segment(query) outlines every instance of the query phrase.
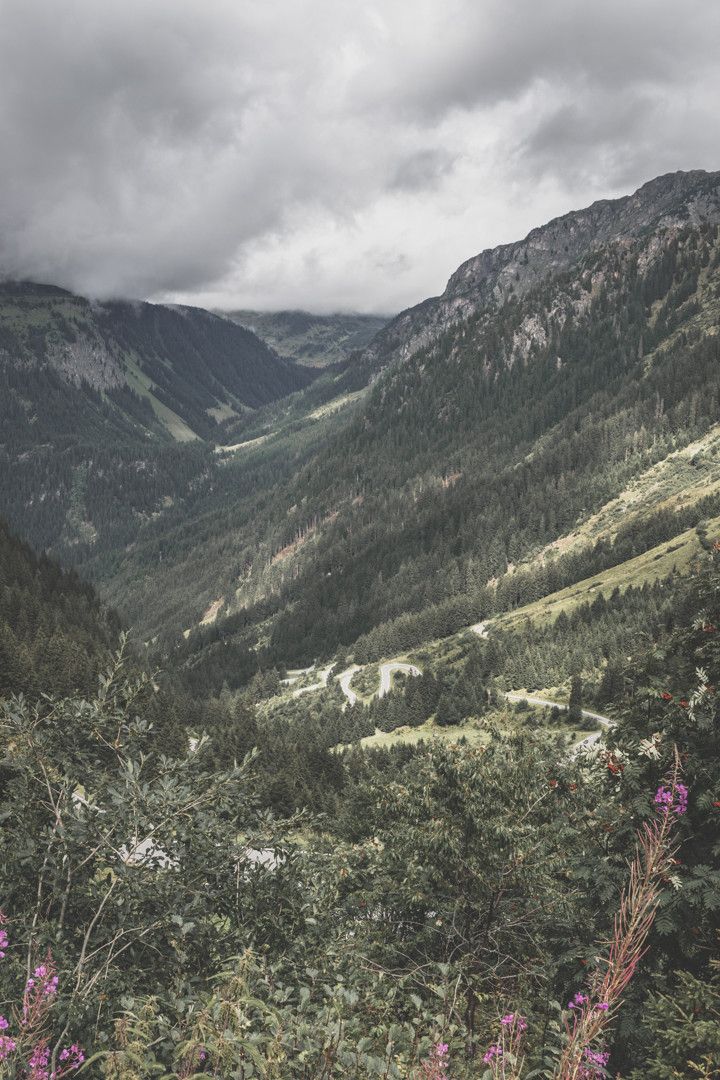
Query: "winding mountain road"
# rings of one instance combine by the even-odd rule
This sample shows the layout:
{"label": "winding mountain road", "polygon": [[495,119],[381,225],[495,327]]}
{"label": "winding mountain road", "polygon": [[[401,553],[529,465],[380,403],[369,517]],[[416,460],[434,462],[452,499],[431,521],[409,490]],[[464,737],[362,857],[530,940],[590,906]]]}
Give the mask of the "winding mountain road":
{"label": "winding mountain road", "polygon": [[[392,675],[397,672],[416,677],[423,675],[421,669],[412,664],[392,661],[381,664],[379,670],[379,686],[376,693],[378,698],[384,697],[392,689]],[[336,676],[349,705],[354,705],[358,700],[358,696],[351,688],[350,684],[355,674],[363,667],[355,664]]]}
{"label": "winding mountain road", "polygon": [[[543,698],[515,692],[509,692],[504,695],[507,700],[514,703],[525,701],[529,704],[544,707],[556,708],[563,712],[569,711],[569,706]],[[593,711],[582,709],[581,713],[582,717],[594,720],[606,729],[613,726],[613,721],[609,718]],[[583,749],[588,748],[598,741],[602,733],[600,730],[592,733],[587,737],[579,742],[573,749],[573,757]]]}
{"label": "winding mountain road", "polygon": [[[504,696],[510,702],[526,701],[530,704],[543,707],[556,708],[560,711],[568,711],[570,706],[539,697],[516,692],[507,692]],[[613,721],[609,718],[593,711],[582,709],[581,713],[582,717],[594,720],[606,729],[613,726]],[[573,748],[573,757],[583,748],[588,748],[601,738],[602,731],[592,733]],[[489,634],[490,621],[477,623],[469,628],[471,632],[484,639],[488,638]]]}
{"label": "winding mountain road", "polygon": [[[375,696],[382,699],[392,688],[392,677],[395,672],[415,677],[423,675],[421,669],[413,664],[396,661],[381,663],[379,670],[379,686]],[[537,696],[511,690],[503,695],[508,702],[515,703],[524,701],[531,705],[549,708],[555,708],[562,712],[570,711],[568,705]],[[334,676],[337,680],[349,706],[354,706],[358,700],[358,694],[350,688],[352,680],[356,673],[362,669],[363,665],[353,664],[345,670]],[[306,693],[327,687],[329,676],[335,664],[318,671],[319,681],[307,686],[294,690],[292,696],[296,698]],[[602,730],[591,733],[574,747],[571,753],[574,758],[582,750],[591,747],[601,738]],[[612,727],[614,722],[608,717],[590,710],[581,709],[582,718],[591,719],[606,729]],[[469,628],[471,632],[482,638],[487,638],[489,623],[481,622]],[[286,684],[313,670],[313,667],[289,672]]]}
{"label": "winding mountain road", "polygon": [[409,675],[413,677],[418,677],[422,675],[422,671],[415,665],[407,663],[395,662],[389,662],[380,665],[380,685],[377,695],[379,699],[383,697],[392,689],[392,677],[393,673],[397,672]]}
{"label": "winding mountain road", "polygon": [[350,683],[355,673],[361,669],[360,665],[354,664],[343,672],[336,676],[340,684],[341,689],[346,698],[350,706],[354,705],[357,701],[357,695],[350,689]]}
{"label": "winding mountain road", "polygon": [[[294,699],[312,691],[327,687],[329,676],[335,664],[331,663],[330,665],[323,669],[318,670],[319,681],[307,686],[294,690],[292,694]],[[313,669],[305,669],[306,672]]]}

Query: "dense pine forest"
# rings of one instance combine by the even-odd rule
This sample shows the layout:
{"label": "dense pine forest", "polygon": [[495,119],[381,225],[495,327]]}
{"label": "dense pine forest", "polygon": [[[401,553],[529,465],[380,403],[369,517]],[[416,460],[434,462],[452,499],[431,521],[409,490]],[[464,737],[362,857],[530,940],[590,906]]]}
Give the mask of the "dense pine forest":
{"label": "dense pine forest", "polygon": [[[572,754],[556,719],[493,707],[483,690],[491,673],[574,644],[592,613],[583,609],[545,633],[517,641],[477,641],[460,676],[464,698],[485,714],[485,741],[420,742],[379,751],[355,747],[329,753],[320,736],[343,716],[338,709],[265,724],[260,703],[246,702],[217,727],[211,715],[185,717],[185,739],[169,742],[142,704],[163,690],[140,671],[110,659],[96,691],[17,698],[27,676],[21,670],[4,689],[2,778],[3,850],[2,996],[9,1019],[2,1045],[6,1061],[20,1048],[62,1063],[88,1057],[92,1076],[145,1078],[156,1074],[229,1076],[497,1076],[501,1048],[506,1066],[555,1077],[573,1055],[634,1079],[713,1074],[718,1064],[720,992],[717,969],[719,752],[714,677],[718,664],[720,570],[711,544],[680,589],[625,596],[618,612],[629,652],[597,694],[612,708],[614,724],[602,742]],[[115,628],[88,589],[4,535],[2,566],[19,584],[3,586],[3,640],[32,636],[16,600],[42,597],[41,609],[69,641],[104,626],[103,646]],[[425,677],[413,681],[405,709],[436,708],[439,723],[460,695]],[[645,875],[642,896],[626,891],[632,858]],[[642,900],[650,914],[638,939],[631,917]],[[592,612],[602,626],[613,604]]]}
{"label": "dense pine forest", "polygon": [[96,689],[98,673],[107,663],[116,646],[120,627],[118,616],[105,612],[91,587],[81,582],[75,573],[62,571],[59,566],[46,558],[38,558],[29,547],[11,535],[0,520],[0,695],[19,693],[35,697],[42,693],[92,693]]}

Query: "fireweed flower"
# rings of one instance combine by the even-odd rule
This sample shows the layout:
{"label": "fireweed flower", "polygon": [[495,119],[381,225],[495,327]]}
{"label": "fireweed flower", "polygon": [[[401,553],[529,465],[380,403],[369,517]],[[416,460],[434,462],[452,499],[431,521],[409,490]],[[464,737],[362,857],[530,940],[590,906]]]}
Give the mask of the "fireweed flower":
{"label": "fireweed flower", "polygon": [[677,804],[674,809],[674,812],[679,815],[687,813],[688,789],[683,783],[677,783],[676,786]]}
{"label": "fireweed flower", "polygon": [[502,1056],[503,1052],[502,1048],[496,1044],[492,1044],[486,1052],[483,1058],[483,1062],[487,1064],[492,1062],[493,1058]]}
{"label": "fireweed flower", "polygon": [[450,1080],[446,1071],[449,1064],[447,1058],[449,1048],[448,1044],[438,1041],[433,1047],[428,1058],[421,1063],[418,1079],[419,1080],[421,1076],[424,1080]]}
{"label": "fireweed flower", "polygon": [[35,1047],[28,1063],[30,1071],[28,1075],[29,1080],[49,1080],[48,1064],[50,1055],[50,1050],[46,1045],[40,1044]]}
{"label": "fireweed flower", "polygon": [[16,1042],[10,1037],[2,1035],[0,1038],[0,1061],[4,1061],[16,1048]]}
{"label": "fireweed flower", "polygon": [[0,1030],[6,1030],[9,1026],[9,1022],[4,1016],[0,1016]]}
{"label": "fireweed flower", "polygon": [[654,800],[656,805],[663,811],[667,812],[673,801],[672,792],[668,790],[663,786],[660,786],[657,790]]}
{"label": "fireweed flower", "polygon": [[515,1022],[518,1032],[524,1032],[527,1028],[527,1022],[524,1017],[517,1015],[513,1013],[509,1013],[501,1018],[501,1025],[507,1028]]}
{"label": "fireweed flower", "polygon": [[609,1053],[592,1051],[589,1047],[585,1047],[583,1053],[585,1064],[580,1069],[578,1076],[581,1080],[601,1080],[605,1073],[599,1071],[598,1067],[603,1070],[609,1059]]}
{"label": "fireweed flower", "polygon": [[660,812],[666,814],[672,809],[675,814],[680,815],[687,813],[688,789],[683,783],[676,783],[674,791],[661,785],[655,794],[654,801]]}
{"label": "fireweed flower", "polygon": [[600,1002],[595,1005],[595,1009],[598,1011],[608,1011],[610,1005],[606,1002]]}
{"label": "fireweed flower", "polygon": [[568,1009],[582,1009],[589,1001],[588,996],[580,992],[577,992],[572,1000],[568,1004]]}
{"label": "fireweed flower", "polygon": [[[67,1062],[70,1069],[76,1069],[84,1062],[85,1058],[84,1051],[76,1044],[72,1044],[71,1046],[62,1050],[59,1055],[60,1061]],[[205,1055],[201,1052],[200,1061],[204,1060]]]}

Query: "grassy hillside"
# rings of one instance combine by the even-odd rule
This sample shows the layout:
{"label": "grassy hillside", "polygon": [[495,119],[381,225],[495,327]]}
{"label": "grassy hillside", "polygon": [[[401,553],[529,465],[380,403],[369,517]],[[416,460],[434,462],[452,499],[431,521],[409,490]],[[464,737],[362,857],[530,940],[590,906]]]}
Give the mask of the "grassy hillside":
{"label": "grassy hillside", "polygon": [[[566,615],[599,595],[607,598],[617,590],[621,592],[630,587],[637,588],[665,580],[672,574],[684,575],[692,573],[705,551],[697,528],[678,533],[669,543],[663,543],[625,562],[545,596],[534,602],[500,615],[491,624],[501,629],[518,628],[528,619],[534,622],[553,622],[563,611]],[[720,539],[720,516],[702,524],[702,533],[716,539]]]}

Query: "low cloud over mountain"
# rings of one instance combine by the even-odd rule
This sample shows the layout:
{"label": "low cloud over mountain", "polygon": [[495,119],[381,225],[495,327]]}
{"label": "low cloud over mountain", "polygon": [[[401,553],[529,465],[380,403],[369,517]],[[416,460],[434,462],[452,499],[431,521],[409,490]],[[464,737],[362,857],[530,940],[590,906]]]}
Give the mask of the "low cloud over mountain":
{"label": "low cloud over mountain", "polygon": [[94,295],[154,296],[229,307],[394,310],[442,288],[452,267],[478,249],[518,237],[540,219],[633,187],[652,176],[675,168],[718,167],[706,148],[718,145],[720,12],[700,0],[689,0],[682,12],[668,0],[579,5],[570,0],[505,4],[491,0],[417,0],[410,20],[405,0],[360,4],[337,0],[276,0],[271,4],[239,4],[231,0],[127,0],[117,3],[5,0],[0,48],[0,269],[9,276],[46,280]]}

